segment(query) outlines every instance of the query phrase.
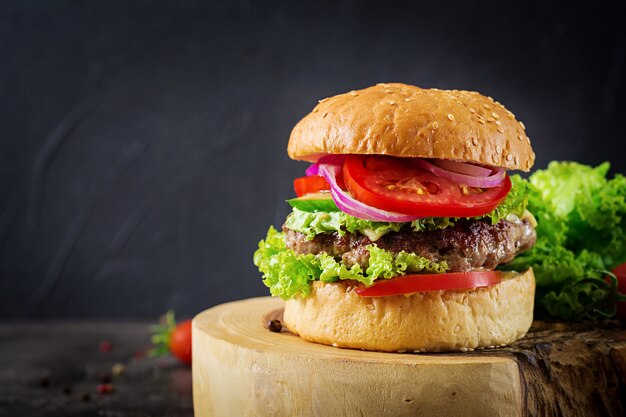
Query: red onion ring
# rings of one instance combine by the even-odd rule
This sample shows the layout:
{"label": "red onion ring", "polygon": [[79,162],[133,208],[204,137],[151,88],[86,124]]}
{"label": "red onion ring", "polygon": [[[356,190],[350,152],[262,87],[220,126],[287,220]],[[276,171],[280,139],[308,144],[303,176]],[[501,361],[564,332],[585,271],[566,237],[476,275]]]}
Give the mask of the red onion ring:
{"label": "red onion ring", "polygon": [[306,169],[305,174],[307,176],[314,176],[319,175],[319,165],[318,163],[314,163]]}
{"label": "red onion ring", "polygon": [[448,160],[440,159],[432,159],[428,161],[445,170],[468,175],[476,177],[486,177],[492,174],[493,170],[476,165],[467,163]]}
{"label": "red onion ring", "polygon": [[325,155],[319,159],[316,163],[312,164],[305,172],[306,176],[320,175],[319,172],[319,164],[343,165],[345,159],[345,155]]}
{"label": "red onion ring", "polygon": [[331,194],[338,208],[349,215],[365,220],[387,222],[410,222],[422,217],[402,214],[383,210],[370,206],[359,201],[352,197],[340,188],[337,183],[337,176],[342,169],[341,165],[322,164],[319,163],[318,174],[324,177],[330,185]]}
{"label": "red onion ring", "polygon": [[492,175],[485,177],[476,177],[446,170],[435,165],[423,159],[417,158],[414,160],[415,164],[437,176],[448,179],[456,184],[482,188],[493,188],[499,186],[503,181],[506,175],[505,168],[497,168]]}

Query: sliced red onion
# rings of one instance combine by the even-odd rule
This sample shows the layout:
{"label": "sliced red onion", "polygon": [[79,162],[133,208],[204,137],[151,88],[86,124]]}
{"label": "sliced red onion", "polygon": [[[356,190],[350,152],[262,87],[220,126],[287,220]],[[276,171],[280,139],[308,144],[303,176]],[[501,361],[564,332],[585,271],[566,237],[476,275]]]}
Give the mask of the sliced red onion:
{"label": "sliced red onion", "polygon": [[456,184],[482,188],[493,188],[499,186],[505,178],[506,173],[504,168],[497,168],[492,175],[485,177],[476,177],[446,170],[435,165],[423,159],[415,158],[415,163],[422,168],[432,173],[437,176],[448,179]]}
{"label": "sliced red onion", "polygon": [[308,167],[305,172],[306,176],[312,176],[319,175],[319,165],[320,164],[316,163]]}
{"label": "sliced red onion", "polygon": [[440,159],[431,159],[429,162],[445,170],[477,177],[486,177],[492,174],[493,170],[476,165],[467,163],[448,160]]}
{"label": "sliced red onion", "polygon": [[319,164],[343,165],[345,159],[345,155],[327,155],[320,158],[316,163],[311,165],[305,172],[306,176],[320,175],[319,172]]}
{"label": "sliced red onion", "polygon": [[319,174],[327,180],[330,185],[332,197],[339,209],[352,216],[366,220],[386,222],[410,222],[422,217],[402,214],[383,210],[370,206],[359,201],[352,197],[338,186],[336,177],[341,171],[342,165],[319,164]]}

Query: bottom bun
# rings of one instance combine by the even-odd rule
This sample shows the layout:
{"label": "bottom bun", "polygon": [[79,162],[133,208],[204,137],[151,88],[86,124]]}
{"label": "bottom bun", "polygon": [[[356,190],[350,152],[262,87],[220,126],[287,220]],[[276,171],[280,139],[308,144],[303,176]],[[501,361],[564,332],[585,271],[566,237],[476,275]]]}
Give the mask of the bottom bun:
{"label": "bottom bun", "polygon": [[354,288],[342,282],[326,283],[318,281],[312,283],[311,293],[307,298],[300,297],[286,302],[284,313],[284,323],[290,331],[309,341],[340,347],[382,351],[414,351],[427,352],[455,351],[507,345],[524,336],[530,327],[533,317],[535,283],[532,268],[522,273],[505,273],[501,283],[489,287],[457,291],[433,291],[394,296],[374,297],[362,297],[353,292]]}

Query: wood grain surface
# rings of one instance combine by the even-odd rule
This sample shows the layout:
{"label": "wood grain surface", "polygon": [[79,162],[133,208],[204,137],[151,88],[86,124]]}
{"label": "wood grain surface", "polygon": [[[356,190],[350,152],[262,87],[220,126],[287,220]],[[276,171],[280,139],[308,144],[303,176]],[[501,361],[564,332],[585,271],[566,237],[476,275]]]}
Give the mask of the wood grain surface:
{"label": "wood grain surface", "polygon": [[464,353],[436,354],[388,353],[343,349],[307,342],[285,331],[277,333],[267,330],[268,319],[280,317],[283,301],[268,296],[224,304],[205,311],[194,319],[193,336],[194,361],[193,368],[194,409],[197,417],[226,415],[287,416],[293,415],[390,416],[434,415],[449,416],[534,416],[623,415],[626,380],[626,330],[616,322],[574,324],[535,322],[527,336],[509,347]]}

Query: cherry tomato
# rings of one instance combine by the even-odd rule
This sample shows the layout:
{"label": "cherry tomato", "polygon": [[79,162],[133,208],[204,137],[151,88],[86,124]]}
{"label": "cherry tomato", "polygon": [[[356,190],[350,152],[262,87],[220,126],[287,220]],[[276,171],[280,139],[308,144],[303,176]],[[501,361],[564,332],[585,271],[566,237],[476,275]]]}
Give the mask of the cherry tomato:
{"label": "cherry tomato", "polygon": [[176,356],[178,358],[183,362],[187,364],[191,364],[192,356],[192,324],[191,320],[186,320],[176,325],[176,326],[172,332],[169,344],[169,349],[172,355]]}
{"label": "cherry tomato", "polygon": [[449,180],[435,175],[410,163],[410,160],[383,156],[369,156],[351,155],[346,158],[343,170],[345,183],[348,189],[357,200],[374,207],[389,211],[425,217],[473,217],[487,214],[497,207],[506,197],[511,188],[511,181],[507,175],[501,185],[497,187],[484,189],[457,184]]}
{"label": "cherry tomato", "polygon": [[[617,277],[618,281],[618,291],[622,294],[626,294],[626,263],[623,263],[611,271]],[[626,301],[619,301],[617,307],[617,312],[616,317],[621,320],[626,322]]]}
{"label": "cherry tomato", "polygon": [[324,190],[330,190],[330,186],[328,182],[324,178],[320,176],[315,175],[313,176],[307,176],[294,179],[294,189],[297,196],[299,197],[306,194],[318,192]]}
{"label": "cherry tomato", "polygon": [[501,282],[501,273],[498,271],[473,271],[471,272],[436,274],[417,274],[400,276],[396,278],[377,280],[371,287],[363,287],[355,289],[358,295],[366,297],[387,296],[437,290],[458,290],[485,287],[497,284]]}

